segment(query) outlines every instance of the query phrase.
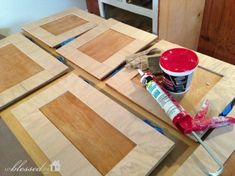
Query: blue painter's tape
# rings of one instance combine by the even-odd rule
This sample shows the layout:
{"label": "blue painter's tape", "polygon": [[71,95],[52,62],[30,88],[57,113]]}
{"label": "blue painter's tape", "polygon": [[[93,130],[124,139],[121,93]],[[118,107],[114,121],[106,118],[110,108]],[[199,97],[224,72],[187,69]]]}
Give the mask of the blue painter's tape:
{"label": "blue painter's tape", "polygon": [[220,116],[227,116],[232,109],[235,104],[235,98],[233,98],[233,99],[223,110],[219,115]]}
{"label": "blue painter's tape", "polygon": [[147,119],[142,120],[147,124],[152,127],[157,131],[164,135],[164,133],[163,129],[156,125],[154,123]]}
{"label": "blue painter's tape", "polygon": [[59,48],[67,44],[75,39],[77,37],[72,37],[70,38],[56,46],[55,48]]}

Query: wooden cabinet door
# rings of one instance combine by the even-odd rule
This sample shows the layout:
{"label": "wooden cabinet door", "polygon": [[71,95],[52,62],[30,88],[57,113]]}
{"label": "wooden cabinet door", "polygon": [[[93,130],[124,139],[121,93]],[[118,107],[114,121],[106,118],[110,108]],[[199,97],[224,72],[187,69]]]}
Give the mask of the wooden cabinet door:
{"label": "wooden cabinet door", "polygon": [[144,48],[157,39],[157,36],[125,24],[117,21],[113,19],[110,19],[105,22],[92,29],[86,33],[60,48],[56,51],[68,61],[80,67],[92,75],[101,80],[108,76],[110,74],[119,66],[125,62],[125,57],[138,51]]}
{"label": "wooden cabinet door", "polygon": [[93,13],[97,15],[100,15],[99,11],[98,0],[86,0],[87,6],[87,8],[90,13]]}
{"label": "wooden cabinet door", "polygon": [[211,56],[232,64],[235,64],[235,26],[234,22],[235,14],[234,8],[235,8],[235,0],[207,0],[205,6],[203,21],[201,31],[198,48],[198,51]]}
{"label": "wooden cabinet door", "polygon": [[[13,109],[6,111],[0,115],[4,120],[8,118],[17,120],[19,124],[28,135],[22,139],[27,139],[27,153],[32,145],[37,145],[33,149],[36,163],[52,163],[54,166],[58,160],[62,169],[57,168],[59,175],[67,176],[74,175],[96,176],[125,175],[146,175],[151,172],[170,151],[173,147],[174,143],[170,140],[146,124],[136,116],[92,86],[85,82],[74,73],[70,73],[39,92],[30,97],[21,104],[17,104]],[[48,175],[52,175],[49,170]]]}
{"label": "wooden cabinet door", "polygon": [[158,18],[159,33],[158,35],[160,39],[163,39],[191,49],[196,50],[198,46],[198,43],[203,15],[205,0],[160,0],[159,9],[159,20]]}

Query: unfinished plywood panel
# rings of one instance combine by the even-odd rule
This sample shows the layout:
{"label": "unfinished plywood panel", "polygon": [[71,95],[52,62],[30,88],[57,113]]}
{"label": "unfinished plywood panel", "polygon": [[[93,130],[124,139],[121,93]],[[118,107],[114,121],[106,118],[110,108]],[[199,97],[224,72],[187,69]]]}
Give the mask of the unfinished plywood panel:
{"label": "unfinished plywood panel", "polygon": [[64,57],[69,61],[80,67],[94,76],[99,79],[103,79],[116,68],[125,61],[125,57],[136,52],[149,44],[156,39],[155,35],[148,33],[127,25],[112,19],[110,19],[104,23],[103,23],[79,37],[74,40],[68,44],[58,49],[57,52]]}
{"label": "unfinished plywood panel", "polygon": [[179,44],[179,45],[193,49],[197,49],[202,21],[204,8],[205,4],[205,0],[196,0],[198,1],[192,0],[160,0],[159,7],[159,38],[162,39]]}
{"label": "unfinished plywood panel", "polygon": [[[58,128],[89,161],[104,175],[108,173],[116,164],[137,145],[125,136],[113,127],[103,119],[94,111],[85,104],[74,95],[69,92],[67,92],[62,95],[40,109],[47,118]],[[69,111],[63,107],[69,105]]]}
{"label": "unfinished plywood panel", "polygon": [[177,99],[185,109],[193,114],[194,114],[198,111],[197,107],[199,107],[197,105],[201,103],[204,98],[204,97],[222,78],[223,76],[216,73],[212,71],[206,69],[200,66],[200,67],[197,68],[194,73],[192,82],[190,88],[190,89],[186,94],[182,96],[176,97]]}
{"label": "unfinished plywood panel", "polygon": [[105,20],[97,16],[81,10],[77,8],[73,8],[60,13],[59,13],[43,19],[39,21],[26,25],[22,28],[25,32],[29,33],[33,38],[36,38],[46,44],[50,47],[55,47],[68,40],[75,37],[80,35],[89,30],[93,28],[98,24],[103,22]]}
{"label": "unfinished plywood panel", "polygon": [[59,35],[67,31],[82,25],[88,22],[88,21],[82,19],[75,15],[70,14],[70,15],[65,16],[56,20],[43,25],[41,27],[51,33],[55,35]]}
{"label": "unfinished plywood panel", "polygon": [[[180,103],[187,111],[192,113],[196,113],[197,110],[195,108],[197,105],[210,90],[219,82],[222,77],[222,76],[215,73],[207,70],[201,67],[199,67],[195,70],[193,79],[191,84],[190,89],[187,93],[182,96],[175,97]],[[137,74],[133,79],[132,77],[132,81],[140,87],[144,89],[146,88],[141,85],[140,80],[141,78],[139,74]]]}
{"label": "unfinished plywood panel", "polygon": [[60,175],[128,175],[133,174],[146,175],[166,156],[173,146],[172,142],[150,127],[134,115],[125,109],[72,73],[25,101],[14,108],[10,112],[19,122],[51,162],[55,160],[60,160],[61,168]]}
{"label": "unfinished plywood panel", "polygon": [[[228,75],[225,78],[225,73],[220,69],[218,61],[211,58],[210,57],[211,63],[216,65],[215,69],[205,64],[207,56],[197,53],[200,61],[199,66],[195,72],[193,76],[193,81],[189,91],[184,95],[180,97],[176,97],[181,104],[187,111],[193,115],[197,112],[198,108],[205,98],[209,99],[212,103],[211,106],[210,115],[216,116],[224,108],[223,104],[214,105],[214,94],[223,97],[223,92],[217,93],[217,91],[221,86],[223,89],[227,89],[226,83],[224,86],[224,81],[229,79]],[[135,70],[129,70],[125,68],[106,81],[107,85],[111,87],[137,104],[153,114],[157,117],[163,120],[169,124],[173,126],[173,125],[169,118],[146,90],[140,85],[139,80],[138,72]],[[153,46],[153,48],[156,47],[164,51],[165,50],[176,47],[181,47],[163,40]]]}
{"label": "unfinished plywood panel", "polygon": [[7,89],[19,83],[37,73],[43,70],[44,69],[37,64],[25,54],[18,49],[18,48],[11,44],[10,44],[0,48],[0,63],[1,61],[0,68],[1,72],[0,77],[1,82],[0,87],[0,92],[2,92]]}
{"label": "unfinished plywood panel", "polygon": [[4,39],[0,41],[0,72],[1,70],[0,79],[0,109],[1,109],[37,88],[50,81],[54,79],[65,72],[67,68],[66,66],[62,64],[50,55],[20,34],[15,34]]}
{"label": "unfinished plywood panel", "polygon": [[134,39],[125,35],[120,33],[113,30],[108,30],[94,39],[95,40],[90,41],[84,45],[78,48],[78,50],[91,57],[92,58],[93,58],[99,62],[103,62],[114,54],[133,41]]}

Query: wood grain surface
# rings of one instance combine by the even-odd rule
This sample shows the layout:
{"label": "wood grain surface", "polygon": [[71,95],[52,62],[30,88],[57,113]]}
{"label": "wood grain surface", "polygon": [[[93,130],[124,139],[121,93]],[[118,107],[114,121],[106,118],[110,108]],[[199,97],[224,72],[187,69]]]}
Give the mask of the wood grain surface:
{"label": "wood grain surface", "polygon": [[[114,128],[95,112],[81,101],[68,91],[51,102],[45,105],[40,109],[43,113],[77,148],[104,176],[137,145],[130,140],[117,130]],[[69,104],[69,112],[65,107]]]}
{"label": "wood grain surface", "polygon": [[190,89],[187,93],[182,96],[176,97],[181,104],[188,112],[195,113],[197,112],[197,109],[195,107],[200,103],[210,90],[212,90],[215,85],[224,77],[212,71],[206,69],[202,67],[198,67],[193,74],[193,79],[191,84]]}
{"label": "wood grain surface", "polygon": [[[204,96],[219,82],[222,77],[222,76],[215,73],[207,70],[201,67],[198,67],[195,71],[193,77],[192,84],[191,82],[190,90],[185,94],[181,96],[175,97],[185,109],[189,112],[196,113],[196,111],[195,107],[197,107],[198,103],[200,103]],[[135,84],[144,89],[146,92],[145,87],[142,86],[140,82],[140,78],[141,78],[139,74],[138,74],[133,78],[131,79]]]}
{"label": "wood grain surface", "polygon": [[159,9],[159,38],[162,39],[178,44],[182,46],[187,47],[193,49],[197,49],[200,32],[202,21],[204,8],[205,4],[205,0],[196,0],[198,1],[190,0],[160,0]]}
{"label": "wood grain surface", "polygon": [[43,25],[41,27],[51,33],[55,35],[59,35],[67,31],[82,25],[86,23],[87,23],[87,21],[82,19],[75,15],[71,14],[66,16],[65,16],[56,20]]}
{"label": "wood grain surface", "polygon": [[235,39],[234,30],[234,24],[235,12],[234,10],[235,6],[235,2],[232,0],[223,1],[213,0],[207,0],[205,4],[204,14],[202,24],[199,42],[198,51],[211,56],[232,64],[235,65],[235,47],[234,43]]}
{"label": "wood grain surface", "polygon": [[75,39],[71,42],[57,50],[58,54],[59,54],[69,61],[80,67],[92,75],[101,80],[108,76],[113,71],[119,66],[125,62],[125,57],[134,53],[147,46],[157,38],[157,36],[127,25],[117,21],[113,19],[109,19],[81,36]]}
{"label": "wood grain surface", "polygon": [[223,172],[222,176],[234,176],[235,174],[234,170],[235,171],[234,165],[235,163],[235,151],[233,151],[233,152],[225,163],[224,166],[224,174]]}
{"label": "wood grain surface", "polygon": [[[56,127],[39,109],[53,101],[57,98],[69,91],[74,96],[91,109],[114,128],[124,135],[136,145],[133,149],[112,168],[106,175],[124,175],[137,174],[144,175],[149,174],[169,152],[173,148],[173,143],[168,139],[143,122],[133,114],[88,84],[73,73],[70,73],[58,81],[28,98],[27,101],[22,101],[8,111],[7,110],[0,115],[5,119],[11,118],[18,121],[43,153],[50,161],[59,160],[62,166],[60,172],[63,175],[102,175],[87,159],[80,150],[78,150],[62,132],[58,129]],[[36,159],[35,163],[41,163],[41,152],[36,152],[39,150],[34,148],[34,154]],[[67,105],[64,111],[70,111],[70,107]],[[119,145],[120,149],[125,146]],[[98,142],[99,138],[94,140]]]}
{"label": "wood grain surface", "polygon": [[67,67],[58,61],[53,57],[49,54],[22,35],[18,33],[10,36],[0,41],[0,62],[1,60],[0,69],[1,74],[0,77],[0,110],[26,95],[56,78],[67,71]]}
{"label": "wood grain surface", "polygon": [[[165,113],[140,83],[140,78],[138,72],[135,70],[129,70],[125,68],[119,72],[115,75],[106,81],[107,85],[114,89],[135,103],[148,111],[154,115],[167,123],[172,126],[174,126],[170,120]],[[205,96],[216,86],[218,82],[222,80],[223,77],[220,72],[219,74],[202,66],[200,66],[194,73],[193,77],[192,84],[189,91],[185,94],[181,96],[175,97],[187,111],[193,115],[196,113],[200,104],[204,99]],[[165,42],[165,46],[169,42],[162,41],[152,46],[152,48],[156,47],[161,49],[161,45]],[[165,47],[164,50],[169,48]],[[170,47],[170,42],[169,45]]]}
{"label": "wood grain surface", "polygon": [[57,47],[64,42],[70,39],[78,36],[93,28],[104,21],[106,20],[100,17],[89,13],[85,11],[81,10],[77,8],[72,8],[59,13],[58,13],[34,22],[27,24],[22,27],[23,30],[39,40],[45,44],[50,47]]}
{"label": "wood grain surface", "polygon": [[97,15],[100,15],[99,9],[98,0],[86,0],[87,8],[90,13],[93,13]]}
{"label": "wood grain surface", "polygon": [[95,59],[99,62],[103,62],[114,54],[133,41],[134,39],[125,35],[120,33],[113,30],[107,30],[107,31],[103,33],[97,37],[90,41],[84,45],[78,48],[78,50],[79,50],[85,54]]}
{"label": "wood grain surface", "polygon": [[12,44],[10,44],[0,48],[0,63],[1,61],[0,68],[1,72],[0,77],[0,92],[2,92],[7,89],[17,84],[43,70],[43,68],[36,63],[25,54]]}
{"label": "wood grain surface", "polygon": [[[193,78],[192,82],[190,86],[190,90],[185,94],[182,96],[175,97],[186,110],[190,112],[194,112],[197,105],[210,90],[219,82],[222,77],[222,76],[215,73],[207,70],[202,67],[198,67],[193,74]],[[132,78],[132,80],[133,82],[141,87],[145,89],[141,84],[140,81],[140,76],[139,74]],[[190,101],[190,102],[188,101],[189,99]]]}

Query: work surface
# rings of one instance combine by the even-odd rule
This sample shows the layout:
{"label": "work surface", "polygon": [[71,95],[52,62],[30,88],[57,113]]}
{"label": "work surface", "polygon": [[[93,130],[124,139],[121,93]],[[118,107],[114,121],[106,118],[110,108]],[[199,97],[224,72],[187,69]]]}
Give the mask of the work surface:
{"label": "work surface", "polygon": [[[139,77],[136,71],[123,69],[115,71],[110,77],[104,78],[110,72],[115,70],[124,60],[125,56],[149,45],[157,37],[119,23],[111,19],[110,26],[100,25],[103,19],[90,28],[90,32],[85,33],[72,42],[67,49],[82,53],[82,59],[74,58],[70,61],[69,54],[65,52],[68,57],[66,64],[74,71],[56,80],[1,112],[1,117],[16,137],[25,150],[38,167],[46,163],[46,167],[56,169],[55,165],[59,160],[62,167],[60,171],[50,173],[50,175],[144,175],[148,174],[155,175],[204,175],[208,169],[213,171],[216,167],[200,145],[174,128],[172,124],[147,92],[139,83]],[[216,116],[235,95],[235,87],[234,66],[225,63],[204,55],[197,53],[200,60],[199,66],[194,74],[192,86],[188,93],[178,99],[193,116],[202,102],[206,97],[211,103],[209,115]],[[0,49],[4,64],[12,63],[17,66],[15,69],[17,73],[13,80],[7,81],[5,73],[0,77],[5,83],[0,85],[0,91],[7,89],[14,84],[40,72],[52,64],[42,64],[37,60],[30,60],[28,55],[19,51],[21,41],[17,39],[17,45],[3,45]],[[67,40],[71,30],[84,25],[86,20],[83,11],[80,16],[72,10],[48,18],[40,23],[35,23],[35,27],[54,36],[64,36]],[[205,141],[216,151],[223,163],[233,162],[233,156],[228,159],[235,149],[234,137],[235,130],[232,126],[214,130]],[[37,31],[31,32],[30,37],[37,44],[59,58],[66,46],[56,51],[51,49],[47,42],[48,37],[43,36],[46,40],[39,40]],[[93,72],[91,63],[98,63],[97,69],[109,60],[113,64],[105,74]],[[161,41],[152,46],[164,50],[180,46],[165,41]],[[162,135],[141,120],[150,120],[154,126],[160,127],[165,135]],[[17,63],[9,57],[14,53],[21,58],[22,62]],[[59,26],[63,23],[68,24],[65,28],[54,28]],[[118,40],[117,44],[111,46],[109,42]],[[134,31],[139,31],[138,35],[131,32],[125,29],[130,29]],[[59,64],[62,71],[66,70],[65,65]],[[27,67],[27,72],[22,72],[19,68]],[[57,62],[56,58],[50,57],[50,62]],[[33,81],[32,84],[27,84],[27,86],[35,85],[39,81]],[[58,74],[57,70],[51,69],[53,73]],[[121,61],[117,60],[118,56],[122,56]],[[93,62],[86,63],[87,58]],[[234,109],[230,115],[235,115]],[[41,171],[46,175],[48,171]],[[101,41],[104,45],[98,46]],[[43,51],[42,57],[47,52]],[[109,58],[115,56],[114,60]],[[40,82],[46,79],[39,79]],[[6,67],[0,67],[1,70]],[[107,48],[111,50],[103,50]]]}
{"label": "work surface", "polygon": [[[193,152],[197,147],[197,144],[190,139],[184,136],[177,131],[154,116],[146,111],[142,108],[126,98],[105,84],[105,81],[100,81],[89,74],[80,68],[73,65],[74,71],[92,85],[96,85],[94,86],[113,99],[139,116],[140,118],[145,119],[146,117],[154,122],[164,129],[166,136],[170,138],[176,143],[175,147],[172,151],[154,171],[151,175],[171,175],[177,172],[177,168],[180,168],[178,172],[187,172],[179,167],[188,159]],[[209,86],[209,90],[205,89],[207,92],[215,87],[221,80],[227,72],[229,72],[231,65],[225,63],[219,62],[220,63],[215,62],[208,56],[209,60],[203,55],[201,56],[206,58],[201,63],[197,74],[202,76],[205,72],[207,73],[208,71],[203,69],[204,63],[206,63],[209,65],[214,64],[214,68],[216,68],[221,74],[215,73],[215,78],[213,73],[211,73],[212,77],[209,81],[211,80],[213,84]],[[36,160],[38,165],[40,165],[39,159],[35,155],[31,150],[35,150],[39,146],[35,144],[30,147],[25,144],[25,149],[31,151],[31,156]],[[5,118],[5,120],[10,127],[11,128],[18,127],[19,129],[11,129],[17,133],[17,130],[21,129],[18,123],[13,122],[10,118]],[[156,44],[164,50],[168,48],[176,46],[166,41],[161,41],[160,43]],[[17,134],[15,133],[18,139],[25,142],[25,135],[22,135],[22,132]],[[226,98],[229,100],[235,94],[225,94],[229,97]],[[224,106],[228,101],[224,100],[222,105]],[[205,84],[207,83],[199,79],[197,80]],[[193,105],[193,109],[197,109],[197,105]],[[232,82],[230,82],[231,86],[234,86],[233,80]],[[221,65],[224,65],[224,71],[221,67]],[[230,88],[225,84],[224,88]],[[213,109],[214,107],[212,103],[212,112],[213,114]],[[218,113],[222,109],[217,109]],[[46,156],[42,157],[39,158],[47,158]],[[199,100],[195,102],[200,103]],[[228,157],[230,154],[225,155]],[[206,62],[210,60],[212,62]],[[207,158],[207,154],[203,154],[206,156]],[[136,85],[137,81],[134,82]],[[211,161],[209,159],[209,164]],[[215,82],[212,81],[215,80]]]}

